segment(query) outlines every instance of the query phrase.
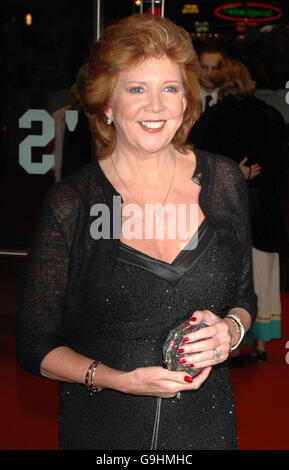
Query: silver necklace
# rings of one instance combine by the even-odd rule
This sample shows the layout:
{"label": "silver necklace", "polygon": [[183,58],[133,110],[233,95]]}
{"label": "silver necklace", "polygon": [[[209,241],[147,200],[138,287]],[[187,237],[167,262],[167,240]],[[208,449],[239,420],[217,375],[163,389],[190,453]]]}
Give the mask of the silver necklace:
{"label": "silver necklace", "polygon": [[[161,206],[154,216],[154,221],[157,225],[159,223],[159,219],[158,216],[161,210],[165,204],[167,200],[171,190],[174,180],[176,168],[176,156],[174,151],[173,149],[174,159],[174,169],[171,181],[168,190]],[[127,190],[130,195],[134,200],[141,208],[144,205],[140,203],[130,190],[118,172],[114,163],[112,156],[111,155],[112,164],[114,169],[120,180]]]}

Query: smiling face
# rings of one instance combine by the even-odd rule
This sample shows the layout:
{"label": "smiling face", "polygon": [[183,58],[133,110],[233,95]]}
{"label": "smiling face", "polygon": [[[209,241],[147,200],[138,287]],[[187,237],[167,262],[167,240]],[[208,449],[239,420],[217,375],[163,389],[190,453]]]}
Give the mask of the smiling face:
{"label": "smiling face", "polygon": [[106,116],[114,122],[117,139],[116,145],[124,151],[133,151],[155,153],[160,152],[168,146],[182,123],[186,105],[186,101],[181,72],[179,65],[171,61],[168,56],[158,58],[149,58],[129,70],[120,72],[109,102],[109,106],[106,111]]}

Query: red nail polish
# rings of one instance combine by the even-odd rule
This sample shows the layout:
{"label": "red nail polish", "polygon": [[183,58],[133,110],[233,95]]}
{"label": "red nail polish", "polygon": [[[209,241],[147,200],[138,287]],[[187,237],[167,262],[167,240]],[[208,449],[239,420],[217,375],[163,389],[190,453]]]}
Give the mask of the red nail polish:
{"label": "red nail polish", "polygon": [[193,322],[197,320],[197,318],[195,317],[193,317],[189,320]]}
{"label": "red nail polish", "polygon": [[188,342],[189,340],[189,338],[188,337],[184,337],[182,341],[182,343]]}
{"label": "red nail polish", "polygon": [[182,348],[181,348],[177,350],[177,354],[178,352],[179,354],[184,353],[184,349]]}
{"label": "red nail polish", "polygon": [[184,358],[180,358],[179,360],[178,358],[178,363],[181,364],[186,363],[186,359]]}
{"label": "red nail polish", "polygon": [[196,366],[194,364],[190,364],[189,366],[190,368],[194,368]]}
{"label": "red nail polish", "polygon": [[188,383],[192,383],[193,381],[192,377],[188,376],[186,376],[184,377],[184,381],[186,381]]}

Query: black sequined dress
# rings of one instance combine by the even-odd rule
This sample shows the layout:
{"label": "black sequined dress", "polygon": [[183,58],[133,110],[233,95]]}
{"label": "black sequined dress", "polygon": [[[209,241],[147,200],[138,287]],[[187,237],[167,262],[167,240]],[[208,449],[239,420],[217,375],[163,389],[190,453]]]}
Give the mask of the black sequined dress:
{"label": "black sequined dress", "polygon": [[[190,243],[198,241],[196,248],[192,249],[187,245],[171,264],[157,260],[128,246],[121,244],[110,287],[102,315],[103,321],[90,348],[91,354],[107,365],[119,370],[131,370],[138,367],[162,365],[162,348],[169,331],[190,317],[195,310],[208,309],[223,318],[234,296],[237,276],[232,263],[220,247],[217,231],[205,219]],[[214,367],[209,377],[198,390],[182,392],[180,399],[161,399],[158,433],[152,444],[158,397],[129,395],[106,389],[99,393],[90,393],[81,385],[60,383],[60,420],[59,425],[60,449],[133,450],[147,450],[154,448],[161,450],[226,449],[237,449],[237,443],[234,402],[227,365],[223,363]]]}

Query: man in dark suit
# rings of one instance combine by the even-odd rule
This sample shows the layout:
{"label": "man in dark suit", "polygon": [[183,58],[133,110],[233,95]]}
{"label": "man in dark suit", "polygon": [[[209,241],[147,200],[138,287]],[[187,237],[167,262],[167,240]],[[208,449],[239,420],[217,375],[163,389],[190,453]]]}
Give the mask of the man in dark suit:
{"label": "man in dark suit", "polygon": [[224,58],[224,52],[216,46],[207,46],[201,50],[199,58],[201,70],[200,75],[201,86],[202,96],[202,113],[208,108],[216,104],[218,100],[218,89],[214,81],[214,77],[219,70],[222,66],[222,62]]}

